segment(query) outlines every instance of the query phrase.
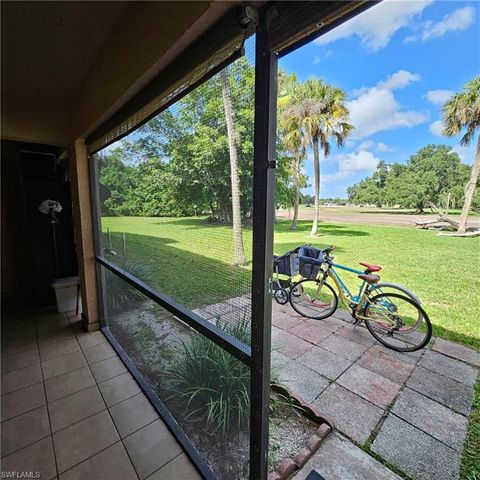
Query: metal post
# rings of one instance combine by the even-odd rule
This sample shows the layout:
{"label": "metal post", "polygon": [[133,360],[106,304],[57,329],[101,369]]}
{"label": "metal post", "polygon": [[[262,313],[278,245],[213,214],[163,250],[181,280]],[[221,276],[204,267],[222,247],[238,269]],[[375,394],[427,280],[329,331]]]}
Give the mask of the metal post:
{"label": "metal post", "polygon": [[127,256],[126,255],[126,239],[125,232],[122,232],[122,239],[123,253],[123,257]]}
{"label": "metal post", "polygon": [[271,329],[271,275],[272,271],[275,165],[274,157],[275,153],[276,115],[277,57],[270,49],[267,25],[267,11],[264,7],[259,13],[256,41],[254,160],[253,191],[253,252],[252,299],[251,352],[252,356],[251,383],[250,438],[250,480],[266,480],[268,471],[268,439],[270,379]]}

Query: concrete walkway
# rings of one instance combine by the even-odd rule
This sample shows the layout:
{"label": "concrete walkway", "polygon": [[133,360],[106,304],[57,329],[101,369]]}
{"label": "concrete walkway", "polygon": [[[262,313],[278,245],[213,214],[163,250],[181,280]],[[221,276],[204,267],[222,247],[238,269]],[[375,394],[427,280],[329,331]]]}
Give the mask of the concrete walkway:
{"label": "concrete walkway", "polygon": [[439,339],[434,340],[432,348],[413,353],[399,353],[385,348],[376,341],[364,327],[352,325],[353,318],[346,312],[339,310],[334,316],[322,321],[304,319],[295,313],[289,305],[281,306],[273,301],[272,364],[278,378],[334,422],[337,432],[326,441],[317,453],[295,478],[302,479],[314,468],[326,478],[347,480],[366,479],[390,480],[398,477],[358,447],[370,446],[371,450],[416,480],[453,480],[459,478],[459,464],[467,429],[469,414],[480,366],[480,353],[466,347]]}

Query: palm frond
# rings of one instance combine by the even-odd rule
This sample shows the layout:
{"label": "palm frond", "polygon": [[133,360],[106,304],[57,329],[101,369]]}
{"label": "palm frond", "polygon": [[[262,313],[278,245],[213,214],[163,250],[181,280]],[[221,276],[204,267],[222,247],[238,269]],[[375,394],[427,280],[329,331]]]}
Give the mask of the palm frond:
{"label": "palm frond", "polygon": [[442,133],[447,136],[454,136],[458,134],[465,128],[467,131],[463,136],[461,140],[461,145],[469,145],[473,138],[476,129],[480,127],[480,77],[476,77],[465,84],[462,90],[447,101],[442,108],[443,124],[443,128]]}

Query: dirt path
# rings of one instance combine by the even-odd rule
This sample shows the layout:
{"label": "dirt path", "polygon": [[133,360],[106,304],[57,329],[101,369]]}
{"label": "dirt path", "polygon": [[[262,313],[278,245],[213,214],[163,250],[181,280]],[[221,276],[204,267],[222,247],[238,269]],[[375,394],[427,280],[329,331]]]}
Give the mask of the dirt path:
{"label": "dirt path", "polygon": [[[322,207],[320,213],[320,219],[334,223],[368,224],[373,225],[402,226],[415,226],[415,220],[426,221],[435,219],[435,215],[429,214],[419,215],[408,213],[385,211],[381,209],[367,208],[369,209],[342,207]],[[314,209],[301,209],[299,213],[299,219],[304,220],[312,220],[314,215]],[[278,210],[276,215],[280,218],[292,218],[287,210]],[[469,220],[469,226],[480,226],[480,217],[471,217]],[[451,216],[457,220],[458,216]]]}

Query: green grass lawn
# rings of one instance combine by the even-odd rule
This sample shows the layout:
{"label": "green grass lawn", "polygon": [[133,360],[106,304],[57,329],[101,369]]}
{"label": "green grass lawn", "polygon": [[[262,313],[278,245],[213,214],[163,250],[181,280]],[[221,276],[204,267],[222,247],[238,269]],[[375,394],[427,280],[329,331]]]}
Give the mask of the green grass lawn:
{"label": "green grass lawn", "polygon": [[[280,254],[301,244],[310,243],[319,247],[336,245],[336,262],[356,267],[359,260],[382,265],[382,280],[403,284],[419,296],[433,323],[435,335],[480,349],[480,238],[438,238],[434,232],[405,227],[397,227],[320,223],[319,238],[312,239],[309,235],[311,222],[301,220],[297,231],[289,230],[290,221],[279,220],[275,227],[275,253]],[[232,256],[231,227],[208,224],[204,218],[107,217],[102,219],[103,231],[110,230],[114,250],[122,256],[121,232],[126,232],[126,255],[129,261],[148,266],[144,277],[155,287],[191,308],[220,301],[231,296],[244,294],[249,290],[251,266],[236,268],[230,264]],[[252,243],[252,231],[245,228],[244,238],[247,257],[251,259]],[[358,280],[347,274],[348,284],[356,287]]]}

